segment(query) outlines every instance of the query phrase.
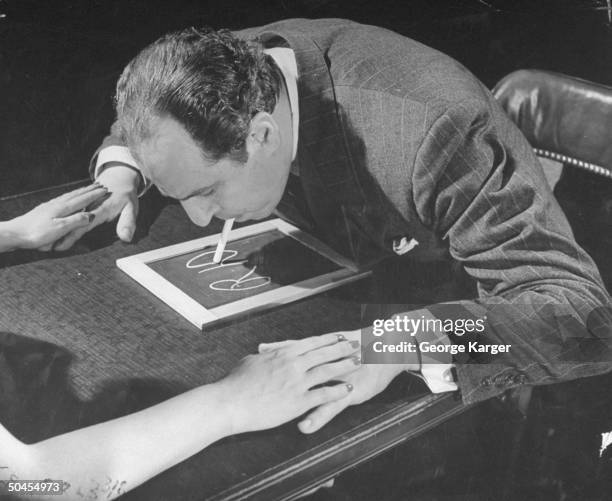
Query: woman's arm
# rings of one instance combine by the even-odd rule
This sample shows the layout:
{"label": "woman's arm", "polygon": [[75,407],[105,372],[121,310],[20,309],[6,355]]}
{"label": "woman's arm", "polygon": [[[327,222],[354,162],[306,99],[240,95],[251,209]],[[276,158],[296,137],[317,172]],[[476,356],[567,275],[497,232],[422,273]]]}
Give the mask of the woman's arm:
{"label": "woman's arm", "polygon": [[50,250],[53,244],[72,231],[78,228],[89,225],[94,217],[91,213],[82,211],[88,206],[103,199],[107,194],[107,189],[99,185],[94,184],[70,192],[42,204],[23,215],[8,221],[0,221],[0,252],[10,251],[19,248]]}
{"label": "woman's arm", "polygon": [[0,425],[0,466],[7,465],[8,469],[0,470],[0,476],[7,478],[64,480],[71,486],[63,499],[80,499],[79,493],[88,498],[113,499],[201,450],[212,443],[228,435],[270,428],[288,421],[319,405],[343,398],[351,391],[352,386],[343,384],[310,389],[331,380],[336,380],[358,367],[358,344],[335,334],[305,339],[287,347],[245,358],[231,374],[221,381],[194,389],[150,408],[124,417],[55,437],[30,445],[22,444]]}
{"label": "woman's arm", "polygon": [[230,434],[227,404],[221,398],[219,384],[212,384],[195,389],[152,407],[127,416],[65,434],[31,445],[20,443],[6,432],[0,435],[1,463],[9,466],[9,473],[20,479],[43,479],[64,480],[71,486],[67,493],[66,499],[79,499],[79,492],[87,499],[113,499],[218,440]]}
{"label": "woman's arm", "polygon": [[14,219],[9,221],[0,221],[0,252],[12,251],[20,247],[22,239],[16,226]]}

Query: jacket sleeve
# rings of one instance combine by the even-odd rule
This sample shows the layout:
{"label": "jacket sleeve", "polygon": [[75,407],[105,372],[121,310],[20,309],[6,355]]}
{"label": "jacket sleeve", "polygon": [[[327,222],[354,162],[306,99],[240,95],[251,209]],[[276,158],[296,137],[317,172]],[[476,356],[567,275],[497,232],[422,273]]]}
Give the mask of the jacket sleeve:
{"label": "jacket sleeve", "polygon": [[487,363],[457,363],[457,377],[464,401],[470,403],[494,396],[514,386],[548,384],[612,371],[612,310],[610,301],[593,260],[576,244],[568,223],[546,182],[539,162],[521,133],[504,115],[493,101],[470,99],[445,109],[431,120],[418,151],[411,181],[414,210],[422,223],[447,241],[451,254],[478,283],[478,299],[452,308],[436,305],[429,308],[439,316],[451,314],[486,318],[487,327],[479,342],[512,345],[509,354],[494,357]]}

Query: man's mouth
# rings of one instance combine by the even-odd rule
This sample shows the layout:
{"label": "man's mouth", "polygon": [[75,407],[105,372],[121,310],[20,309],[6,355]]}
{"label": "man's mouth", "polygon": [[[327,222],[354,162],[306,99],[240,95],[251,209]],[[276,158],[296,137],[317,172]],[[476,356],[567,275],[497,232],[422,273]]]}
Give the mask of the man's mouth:
{"label": "man's mouth", "polygon": [[249,220],[254,219],[251,214],[252,213],[245,213],[235,218],[236,222],[244,222]]}

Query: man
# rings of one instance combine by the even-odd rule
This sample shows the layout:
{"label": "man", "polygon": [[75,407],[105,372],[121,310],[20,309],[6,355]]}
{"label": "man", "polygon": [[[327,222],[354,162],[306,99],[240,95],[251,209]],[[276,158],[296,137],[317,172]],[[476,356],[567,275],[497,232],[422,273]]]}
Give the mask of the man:
{"label": "man", "polygon": [[[460,389],[465,403],[477,402],[524,384],[546,384],[604,373],[612,368],[610,353],[610,301],[592,261],[576,244],[567,223],[546,184],[541,168],[524,138],[495,103],[486,88],[458,63],[430,48],[386,30],[342,20],[289,20],[234,33],[190,30],[166,36],[142,51],[127,67],[117,85],[117,120],[93,162],[94,177],[114,194],[97,210],[94,225],[118,216],[117,233],[122,240],[130,240],[135,227],[137,193],[153,182],[161,193],[179,200],[194,223],[205,227],[213,217],[243,221],[266,217],[275,210],[361,264],[368,265],[394,255],[418,264],[433,258],[457,261],[477,284],[479,299],[446,308],[436,305],[408,312],[411,319],[488,320],[487,341],[513,347],[497,364],[456,364],[456,381],[447,364],[420,365],[418,354],[405,356],[400,364],[364,365],[348,378],[354,389],[349,398],[317,408],[299,424],[303,432],[316,431],[348,405],[359,403],[382,391],[401,370],[420,371],[433,392]],[[84,231],[78,229],[55,248],[68,248]],[[417,340],[428,340],[428,332],[416,332]],[[448,344],[448,338],[437,336],[434,344]]]}

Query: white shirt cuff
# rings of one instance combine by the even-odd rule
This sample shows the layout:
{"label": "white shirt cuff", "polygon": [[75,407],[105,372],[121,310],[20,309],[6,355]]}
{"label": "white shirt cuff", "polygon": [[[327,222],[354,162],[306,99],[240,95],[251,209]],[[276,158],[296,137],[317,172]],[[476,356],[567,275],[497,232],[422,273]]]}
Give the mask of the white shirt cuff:
{"label": "white shirt cuff", "polygon": [[98,154],[95,165],[94,174],[94,179],[97,179],[104,169],[106,164],[113,162],[123,164],[133,169],[138,172],[141,180],[138,196],[142,196],[147,191],[151,185],[150,180],[146,178],[138,166],[135,160],[131,154],[128,148],[123,146],[114,145],[103,148]]}
{"label": "white shirt cuff", "polygon": [[440,393],[452,391],[456,391],[459,387],[454,380],[452,372],[453,365],[450,365],[437,363],[435,364],[426,364],[421,366],[421,377],[427,385],[432,393]]}
{"label": "white shirt cuff", "polygon": [[119,162],[130,166],[138,170],[139,170],[135,160],[127,147],[114,145],[105,148],[100,151],[97,157],[94,173],[94,178],[97,178],[103,169],[104,164],[111,162]]}
{"label": "white shirt cuff", "polygon": [[[441,353],[436,353],[434,358],[431,353],[425,352],[421,352],[421,366],[420,375],[429,388],[432,393],[440,393],[458,390],[458,386],[454,380],[452,368],[454,368],[452,361],[452,356],[449,352]],[[426,341],[433,345],[450,345],[451,342],[447,334],[443,332],[428,331],[427,333],[419,332],[416,336],[416,342],[420,344],[421,342]]]}

